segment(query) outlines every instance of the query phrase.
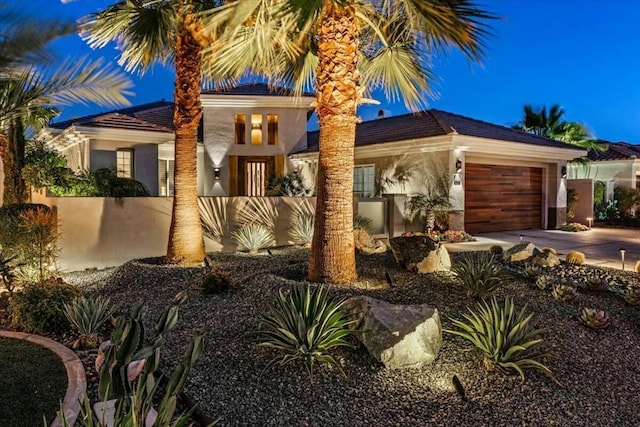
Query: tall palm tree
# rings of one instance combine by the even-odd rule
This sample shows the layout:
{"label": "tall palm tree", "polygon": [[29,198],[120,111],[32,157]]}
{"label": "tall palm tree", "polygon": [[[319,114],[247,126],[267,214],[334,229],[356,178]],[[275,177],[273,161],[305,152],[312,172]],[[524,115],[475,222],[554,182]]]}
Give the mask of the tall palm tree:
{"label": "tall palm tree", "polygon": [[217,69],[241,77],[248,66],[255,72],[276,78],[284,76],[299,92],[306,84],[314,83],[317,99],[315,106],[320,126],[318,168],[316,189],[317,203],[309,270],[310,280],[333,283],[352,283],[357,279],[353,233],[353,163],[357,105],[366,101],[365,92],[379,87],[384,88],[391,100],[402,96],[409,107],[415,108],[423,104],[430,92],[430,81],[434,76],[429,60],[454,46],[474,62],[482,56],[483,40],[488,31],[485,21],[494,17],[470,0],[272,0],[250,1],[238,0],[221,9],[217,24],[220,28],[226,21],[226,32],[212,48],[219,51],[215,65]]}
{"label": "tall palm tree", "polygon": [[175,66],[174,118],[175,142],[174,197],[166,262],[183,265],[203,263],[204,255],[204,241],[197,200],[197,177],[196,170],[197,148],[197,130],[202,114],[200,98],[202,79],[203,48],[210,42],[202,24],[202,12],[217,7],[222,1],[210,0],[122,0],[104,10],[89,16],[82,26],[84,36],[91,47],[102,47],[114,40],[120,50],[120,63],[128,71],[144,72],[157,62]]}
{"label": "tall palm tree", "polygon": [[591,150],[602,151],[607,148],[605,145],[597,141],[585,125],[579,122],[571,122],[564,120],[564,109],[558,104],[552,105],[547,112],[546,105],[537,109],[526,103],[523,107],[523,117],[513,128],[537,135],[561,141],[587,149]]}
{"label": "tall palm tree", "polygon": [[74,26],[56,21],[37,21],[8,9],[0,13],[0,33],[2,37],[0,43],[0,150],[5,174],[3,204],[23,203],[28,199],[27,189],[20,173],[24,165],[25,133],[28,129],[37,129],[48,123],[58,112],[52,105],[92,102],[101,105],[128,105],[127,96],[131,83],[121,72],[103,67],[101,61],[90,62],[83,59],[65,62],[56,68],[51,68],[56,58],[48,47],[52,41],[73,31]]}

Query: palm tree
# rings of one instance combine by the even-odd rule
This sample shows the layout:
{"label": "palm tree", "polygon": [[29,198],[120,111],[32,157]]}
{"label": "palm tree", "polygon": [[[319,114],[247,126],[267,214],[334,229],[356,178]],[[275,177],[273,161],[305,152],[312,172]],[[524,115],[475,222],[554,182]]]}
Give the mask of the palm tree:
{"label": "palm tree", "polygon": [[514,129],[522,130],[535,135],[557,140],[591,150],[602,151],[607,148],[596,140],[586,126],[579,122],[569,122],[563,119],[564,109],[558,104],[552,105],[547,112],[546,106],[542,106],[537,110],[529,104],[525,104],[523,108],[523,116],[519,123],[513,126]]}
{"label": "palm tree", "polygon": [[482,10],[471,0],[398,0],[394,1],[318,0],[266,0],[258,3],[239,0],[222,9],[220,22],[227,22],[226,32],[212,48],[221,51],[214,66],[225,73],[241,77],[249,66],[254,72],[291,82],[299,93],[308,83],[314,83],[317,99],[315,106],[320,125],[318,168],[316,189],[317,203],[309,270],[310,280],[333,283],[352,283],[357,279],[353,233],[353,163],[357,105],[366,101],[365,91],[383,87],[392,100],[402,96],[408,106],[414,108],[423,104],[430,92],[429,83],[434,76],[428,61],[453,45],[471,60],[479,60],[483,51],[483,39],[487,34],[486,20],[494,16]]}
{"label": "palm tree", "polygon": [[200,98],[202,80],[203,48],[210,42],[202,24],[202,12],[217,6],[222,2],[213,0],[122,0],[104,10],[89,16],[82,26],[84,36],[91,47],[103,47],[111,41],[116,41],[120,50],[120,63],[128,71],[144,72],[157,62],[175,66],[174,116],[175,144],[174,197],[166,262],[179,265],[201,264],[204,258],[204,243],[197,198],[197,178],[196,169],[197,147],[197,130],[202,114]]}
{"label": "palm tree", "polygon": [[128,105],[126,96],[132,83],[118,71],[104,68],[100,61],[90,62],[83,60],[68,61],[54,69],[50,68],[55,58],[48,47],[52,41],[71,32],[74,26],[54,21],[37,21],[8,10],[0,13],[2,39],[0,43],[0,150],[5,174],[3,204],[23,203],[28,199],[27,188],[20,173],[24,165],[25,132],[37,129],[47,124],[58,112],[52,105],[93,102],[100,105]]}

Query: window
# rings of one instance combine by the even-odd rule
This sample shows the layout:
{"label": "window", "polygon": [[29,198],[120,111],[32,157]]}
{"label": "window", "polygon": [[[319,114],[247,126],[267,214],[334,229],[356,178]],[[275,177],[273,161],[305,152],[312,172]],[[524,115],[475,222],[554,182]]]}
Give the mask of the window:
{"label": "window", "polygon": [[369,165],[365,166],[354,166],[354,187],[353,191],[355,195],[362,197],[374,197],[375,188],[374,187],[374,165]]}
{"label": "window", "polygon": [[258,145],[262,144],[262,114],[251,114],[251,144]]}
{"label": "window", "polygon": [[244,114],[235,114],[234,118],[235,126],[235,144],[245,144],[246,138],[246,129],[245,131],[246,115]]}
{"label": "window", "polygon": [[117,177],[122,178],[134,178],[133,169],[133,149],[118,149],[116,152],[116,173]]}
{"label": "window", "polygon": [[278,115],[269,114],[267,115],[268,131],[268,145],[278,145]]}
{"label": "window", "polygon": [[174,166],[174,160],[158,160],[158,175],[159,183],[158,188],[159,192],[159,196],[173,196]]}

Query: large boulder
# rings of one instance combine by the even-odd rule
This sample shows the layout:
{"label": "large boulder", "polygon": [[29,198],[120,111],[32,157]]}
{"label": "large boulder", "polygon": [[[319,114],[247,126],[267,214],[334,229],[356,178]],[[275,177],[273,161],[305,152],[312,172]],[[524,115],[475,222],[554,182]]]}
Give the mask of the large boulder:
{"label": "large boulder", "polygon": [[370,236],[368,232],[363,229],[354,229],[354,240],[356,249],[361,253],[368,255],[378,253],[383,253],[387,251],[387,247],[383,241],[374,239]]}
{"label": "large boulder", "polygon": [[389,244],[392,250],[394,256],[399,265],[410,271],[430,272],[448,270],[451,264],[448,253],[443,245],[428,237],[421,234],[416,236],[401,236],[390,239]]}
{"label": "large boulder", "polygon": [[451,267],[451,262],[449,254],[445,246],[439,244],[436,249],[432,251],[420,262],[416,264],[416,268],[419,273],[433,273],[439,271],[449,271]]}
{"label": "large boulder", "polygon": [[553,267],[561,264],[560,259],[555,252],[549,251],[545,251],[533,257],[531,261],[535,265],[543,267]]}
{"label": "large boulder", "polygon": [[533,243],[529,242],[523,242],[512,247],[508,249],[503,252],[503,260],[510,262],[526,261],[537,255],[542,253]]}
{"label": "large boulder", "polygon": [[356,321],[353,327],[358,331],[357,336],[373,356],[388,368],[396,369],[407,368],[419,368],[434,361],[442,345],[442,329],[438,310],[425,304],[419,305],[397,305],[365,296],[358,296],[349,299],[346,303],[346,307]]}

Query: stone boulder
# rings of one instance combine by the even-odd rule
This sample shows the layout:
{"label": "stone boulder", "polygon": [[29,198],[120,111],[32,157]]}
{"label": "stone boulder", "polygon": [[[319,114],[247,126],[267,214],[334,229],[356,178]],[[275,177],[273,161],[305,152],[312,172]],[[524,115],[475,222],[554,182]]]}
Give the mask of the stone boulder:
{"label": "stone boulder", "polygon": [[445,246],[439,244],[436,249],[430,252],[427,257],[417,264],[416,263],[416,268],[419,273],[433,273],[439,271],[449,271],[451,267],[451,262],[449,254]]}
{"label": "stone boulder", "polygon": [[537,255],[542,253],[533,243],[529,242],[523,242],[512,247],[508,249],[503,252],[503,260],[510,262],[526,261]]}
{"label": "stone boulder", "polygon": [[392,250],[394,256],[399,265],[410,271],[430,272],[448,270],[451,264],[448,253],[444,247],[438,242],[424,235],[418,235],[416,236],[401,236],[390,239],[389,244]]}
{"label": "stone boulder", "polygon": [[553,267],[561,264],[561,262],[558,256],[553,252],[549,251],[545,251],[533,257],[531,260],[532,263],[541,267]]}
{"label": "stone boulder", "polygon": [[356,249],[360,252],[367,255],[386,252],[387,246],[381,240],[377,240],[373,238],[363,229],[354,229],[354,240]]}
{"label": "stone boulder", "polygon": [[357,336],[371,354],[388,368],[394,369],[411,368],[418,368],[431,363],[435,360],[442,345],[442,329],[438,310],[425,304],[419,305],[397,305],[365,296],[359,296],[348,299],[345,304],[355,322],[353,326],[358,331]]}

